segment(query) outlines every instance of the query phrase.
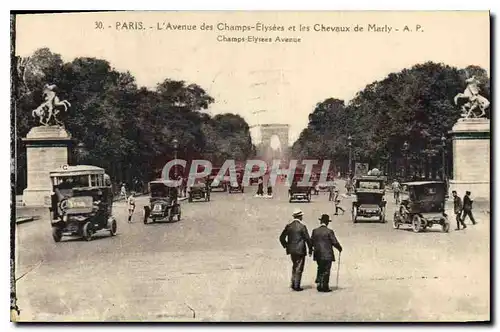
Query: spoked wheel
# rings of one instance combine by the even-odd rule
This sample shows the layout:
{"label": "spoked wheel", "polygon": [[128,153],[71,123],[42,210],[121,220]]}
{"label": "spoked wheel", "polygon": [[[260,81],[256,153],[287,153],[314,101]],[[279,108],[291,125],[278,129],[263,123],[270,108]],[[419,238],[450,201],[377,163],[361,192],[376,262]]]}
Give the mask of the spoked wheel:
{"label": "spoked wheel", "polygon": [[420,232],[421,228],[421,219],[418,215],[414,215],[413,219],[412,220],[412,228],[415,233],[416,233]]}
{"label": "spoked wheel", "polygon": [[93,231],[92,226],[90,222],[87,222],[83,227],[82,235],[83,235],[84,240],[89,241],[93,240],[92,239]]}
{"label": "spoked wheel", "polygon": [[357,207],[353,207],[352,210],[352,220],[355,224],[357,221]]}
{"label": "spoked wheel", "polygon": [[393,218],[393,228],[395,229],[399,229],[400,225],[399,219],[399,215],[395,211]]}
{"label": "spoked wheel", "polygon": [[52,227],[52,235],[55,242],[60,242],[62,238],[62,230],[60,228],[56,227]]}
{"label": "spoked wheel", "polygon": [[115,219],[113,218],[111,222],[110,223],[109,229],[110,233],[111,236],[115,236],[117,232],[117,223]]}

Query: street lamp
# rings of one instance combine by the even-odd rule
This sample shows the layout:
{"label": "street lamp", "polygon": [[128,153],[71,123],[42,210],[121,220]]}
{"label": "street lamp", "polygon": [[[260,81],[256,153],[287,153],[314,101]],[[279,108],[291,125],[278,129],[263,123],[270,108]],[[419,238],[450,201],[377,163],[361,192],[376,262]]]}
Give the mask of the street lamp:
{"label": "street lamp", "polygon": [[404,178],[408,180],[409,179],[408,176],[409,171],[408,168],[408,160],[409,144],[406,140],[403,145],[404,161]]}
{"label": "street lamp", "polygon": [[349,155],[349,175],[353,174],[352,173],[352,137],[350,134],[347,139],[348,143]]}
{"label": "street lamp", "polygon": [[442,177],[443,181],[446,181],[446,156],[445,158],[446,150],[446,138],[444,135],[441,137],[442,159]]}
{"label": "street lamp", "polygon": [[432,158],[436,156],[438,152],[438,150],[437,150],[431,146],[431,147],[426,149],[423,151],[427,156],[428,169],[428,173],[426,172],[425,176],[429,179],[433,178],[432,177],[433,170],[432,167]]}
{"label": "street lamp", "polygon": [[[174,150],[174,160],[178,159],[177,158],[178,141],[175,137],[172,142]],[[177,179],[177,168],[175,164],[174,173],[174,177],[176,181]]]}
{"label": "street lamp", "polygon": [[86,147],[84,143],[82,142],[81,142],[77,144],[76,149],[76,164],[80,164],[82,163],[84,158],[82,157],[85,155],[86,151]]}

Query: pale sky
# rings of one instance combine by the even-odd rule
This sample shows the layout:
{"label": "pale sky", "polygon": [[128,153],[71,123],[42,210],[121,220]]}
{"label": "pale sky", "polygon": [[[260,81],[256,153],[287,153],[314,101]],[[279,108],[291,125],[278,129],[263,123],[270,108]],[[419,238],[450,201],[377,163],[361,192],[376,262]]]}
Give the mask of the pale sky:
{"label": "pale sky", "polygon": [[[428,61],[440,62],[461,68],[471,65],[478,65],[490,72],[489,12],[143,12],[22,15],[17,17],[16,42],[16,54],[26,57],[38,48],[47,47],[67,61],[82,56],[106,59],[116,69],[122,71],[129,70],[135,77],[139,86],[153,87],[166,78],[200,84],[216,101],[209,109],[211,114],[230,112],[241,114],[250,125],[269,123],[287,123],[291,125],[290,138],[292,143],[307,125],[308,117],[317,103],[331,97],[348,101],[368,84],[382,79],[392,72]],[[262,32],[221,31],[216,28],[218,23],[255,26],[260,21],[263,25],[296,26],[296,31]],[[301,37],[301,43],[230,43],[217,41],[218,36],[231,37]],[[197,25],[197,31],[177,31],[157,30],[168,23]],[[333,27],[350,26],[351,32],[313,31],[315,23]],[[116,29],[117,22],[141,22],[145,30]],[[392,32],[366,32],[369,24],[392,27]],[[202,23],[214,25],[214,31],[200,31]],[[309,32],[298,32],[300,24],[311,27]],[[357,25],[365,27],[363,32],[351,31]],[[97,20],[102,22],[104,29],[95,29]],[[405,24],[413,32],[403,32]],[[417,24],[423,28],[416,32]],[[262,110],[266,112],[251,113]]]}

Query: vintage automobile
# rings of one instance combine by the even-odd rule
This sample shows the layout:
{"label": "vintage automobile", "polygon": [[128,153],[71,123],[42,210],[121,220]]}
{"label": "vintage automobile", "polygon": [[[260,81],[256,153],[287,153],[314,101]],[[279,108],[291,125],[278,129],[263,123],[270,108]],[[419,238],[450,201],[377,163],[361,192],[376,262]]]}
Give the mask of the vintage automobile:
{"label": "vintage automobile", "polygon": [[221,189],[223,193],[227,191],[228,184],[227,177],[225,176],[221,179],[217,178],[217,176],[220,170],[220,168],[212,168],[211,174],[208,176],[210,188],[211,191],[214,191],[216,189]]}
{"label": "vintage automobile", "polygon": [[352,219],[355,224],[358,220],[358,218],[369,218],[378,217],[379,221],[386,224],[386,217],[385,215],[387,202],[384,197],[385,193],[385,184],[387,180],[385,176],[371,176],[365,175],[357,178],[353,181],[354,187],[355,199],[352,204]]}
{"label": "vintage automobile", "polygon": [[308,202],[312,201],[311,200],[312,193],[312,189],[311,187],[303,186],[299,186],[295,183],[294,185],[293,183],[289,190],[289,202],[295,201],[298,200],[302,201],[305,200]]}
{"label": "vintage automobile", "polygon": [[327,182],[333,182],[334,178],[332,174],[330,173],[327,174],[323,173],[318,173],[314,182],[314,190],[315,194],[319,194],[321,192],[330,192],[332,188],[333,190],[334,188]]}
{"label": "vintage automobile", "polygon": [[440,181],[416,181],[401,184],[409,189],[407,197],[403,197],[398,210],[394,213],[393,226],[396,230],[403,224],[411,225],[414,232],[419,232],[431,227],[435,224],[441,225],[443,232],[449,232],[450,225],[445,212],[446,186],[444,182]]}
{"label": "vintage automobile", "polygon": [[237,192],[244,193],[243,178],[244,171],[240,169],[239,169],[237,170],[236,171],[236,182],[229,181],[228,188],[229,193]]}
{"label": "vintage automobile", "polygon": [[312,193],[312,187],[308,186],[301,186],[300,183],[302,181],[304,174],[297,170],[293,177],[292,182],[289,189],[289,202],[295,201],[298,200],[303,201],[305,200],[309,202],[311,201]]}
{"label": "vintage automobile", "polygon": [[69,166],[65,165],[60,169],[52,171],[49,174],[52,186],[52,192],[50,198],[50,205],[49,209],[52,228],[52,235],[55,242],[60,242],[64,235],[80,236],[87,241],[90,241],[96,232],[102,230],[108,230],[111,236],[115,235],[117,231],[117,223],[115,219],[112,215],[113,195],[110,177],[106,174],[104,169],[95,166],[83,165]]}
{"label": "vintage automobile", "polygon": [[208,185],[208,179],[196,179],[192,186],[189,187],[188,198],[189,203],[194,201],[192,200],[201,200],[210,201],[210,189]]}
{"label": "vintage automobile", "polygon": [[178,200],[178,194],[179,188],[176,186],[175,181],[169,180],[156,180],[149,183],[150,198],[149,199],[149,205],[144,206],[144,224],[147,224],[149,219],[153,222],[169,220],[167,221],[172,222],[175,216],[179,222],[181,219],[181,207]]}

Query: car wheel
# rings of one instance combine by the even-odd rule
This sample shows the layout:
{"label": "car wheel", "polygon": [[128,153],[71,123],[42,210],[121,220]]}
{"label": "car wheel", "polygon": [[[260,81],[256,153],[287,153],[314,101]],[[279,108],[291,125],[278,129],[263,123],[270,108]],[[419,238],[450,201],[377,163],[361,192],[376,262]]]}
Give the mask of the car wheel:
{"label": "car wheel", "polygon": [[62,229],[61,229],[57,227],[52,227],[52,234],[53,238],[56,243],[61,241],[62,237]]}
{"label": "car wheel", "polygon": [[395,229],[399,229],[400,225],[399,218],[398,214],[395,211],[393,218],[393,228]]}
{"label": "car wheel", "polygon": [[84,240],[89,241],[93,240],[92,239],[93,232],[91,223],[89,222],[88,222],[84,224],[82,233],[83,235]]}
{"label": "car wheel", "polygon": [[412,221],[412,228],[415,233],[416,233],[420,232],[421,228],[421,219],[418,215],[414,215]]}
{"label": "car wheel", "polygon": [[117,223],[115,219],[113,218],[111,222],[111,224],[109,228],[110,232],[111,237],[112,236],[115,236],[117,232]]}

